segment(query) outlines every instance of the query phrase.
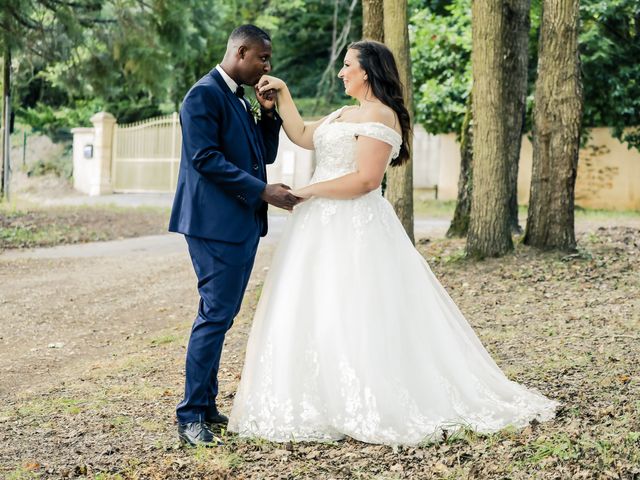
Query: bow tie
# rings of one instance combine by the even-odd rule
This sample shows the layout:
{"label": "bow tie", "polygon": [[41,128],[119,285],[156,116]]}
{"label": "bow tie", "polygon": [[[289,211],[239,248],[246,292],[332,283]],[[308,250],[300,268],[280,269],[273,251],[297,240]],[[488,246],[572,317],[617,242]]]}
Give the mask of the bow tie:
{"label": "bow tie", "polygon": [[235,95],[240,98],[243,98],[244,96],[244,89],[242,86],[238,86],[236,90],[235,91]]}

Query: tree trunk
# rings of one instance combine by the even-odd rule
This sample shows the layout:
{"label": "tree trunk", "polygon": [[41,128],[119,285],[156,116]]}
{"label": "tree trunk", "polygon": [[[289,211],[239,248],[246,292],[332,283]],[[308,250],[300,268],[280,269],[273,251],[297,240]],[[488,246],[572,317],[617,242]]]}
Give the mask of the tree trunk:
{"label": "tree trunk", "polygon": [[[383,4],[384,10],[384,35],[385,43],[393,53],[398,67],[400,78],[404,88],[404,98],[413,123],[413,102],[408,30],[407,7],[407,0],[384,0]],[[386,197],[393,206],[407,233],[411,240],[414,241],[413,186],[411,141],[409,142],[410,152],[409,160],[401,166],[393,167],[387,170]]]}
{"label": "tree trunk", "polygon": [[529,208],[524,243],[546,249],[575,250],[576,246],[574,226],[574,193],[577,169],[583,105],[578,46],[579,20],[579,0],[544,0],[539,44],[538,76],[536,81],[533,136],[533,165]]}
{"label": "tree trunk", "polygon": [[522,233],[518,218],[517,181],[521,146],[526,114],[526,105],[528,70],[530,17],[530,0],[512,0],[504,2],[503,9],[505,16],[505,25],[503,43],[505,48],[504,69],[508,74],[504,76],[507,116],[505,116],[509,165],[509,222],[512,233]]}
{"label": "tree trunk", "polygon": [[367,39],[384,42],[384,27],[383,4],[383,0],[362,0],[363,22],[363,30],[362,35],[363,39]]}
{"label": "tree trunk", "polygon": [[7,38],[5,36],[3,58],[3,84],[2,107],[2,129],[3,133],[2,138],[2,173],[0,181],[0,198],[9,200],[10,159],[10,122],[11,114],[10,110],[11,106],[10,97],[11,63],[11,49]]}
{"label": "tree trunk", "polygon": [[473,151],[472,147],[473,135],[472,102],[472,94],[470,94],[467,100],[465,116],[461,130],[460,143],[460,148],[461,160],[457,199],[454,215],[446,235],[448,237],[465,237],[468,233],[471,205],[471,195],[473,184]]}
{"label": "tree trunk", "polygon": [[505,4],[503,0],[475,0],[472,4],[472,26],[473,118],[474,122],[473,143],[474,183],[471,196],[471,214],[466,246],[468,255],[474,257],[501,256],[513,249],[509,220],[509,180],[510,164],[508,145],[509,137],[505,120],[509,114],[507,106],[509,100],[506,95],[505,78],[512,73],[506,71],[504,59],[507,51],[506,38]]}

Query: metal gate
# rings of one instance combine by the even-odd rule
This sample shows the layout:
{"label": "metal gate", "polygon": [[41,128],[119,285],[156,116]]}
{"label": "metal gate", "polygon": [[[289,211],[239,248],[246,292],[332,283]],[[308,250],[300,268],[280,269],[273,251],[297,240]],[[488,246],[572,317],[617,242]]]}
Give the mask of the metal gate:
{"label": "metal gate", "polygon": [[154,118],[135,123],[115,126],[112,156],[112,184],[114,192],[175,192],[180,158],[181,132],[177,112],[167,116]]}

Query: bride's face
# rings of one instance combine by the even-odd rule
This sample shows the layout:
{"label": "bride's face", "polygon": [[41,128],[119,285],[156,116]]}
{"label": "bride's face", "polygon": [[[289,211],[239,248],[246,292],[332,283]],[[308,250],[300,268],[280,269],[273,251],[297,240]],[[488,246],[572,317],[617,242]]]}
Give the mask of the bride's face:
{"label": "bride's face", "polygon": [[344,62],[342,69],[339,71],[338,76],[343,81],[345,89],[345,93],[350,96],[358,98],[366,89],[366,72],[362,69],[358,59],[358,52],[353,49],[349,49],[345,55]]}

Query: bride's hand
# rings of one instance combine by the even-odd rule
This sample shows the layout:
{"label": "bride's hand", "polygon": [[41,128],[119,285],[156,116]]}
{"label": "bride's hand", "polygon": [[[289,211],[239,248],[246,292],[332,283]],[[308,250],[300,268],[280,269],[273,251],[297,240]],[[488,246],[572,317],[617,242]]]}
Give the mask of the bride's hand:
{"label": "bride's hand", "polygon": [[265,92],[273,90],[273,91],[277,92],[285,88],[286,88],[286,83],[282,80],[276,77],[268,75],[263,75],[258,82],[256,88],[259,93],[264,94]]}
{"label": "bride's hand", "polygon": [[297,197],[302,199],[301,201],[307,200],[308,199],[313,196],[313,194],[309,188],[310,187],[305,187],[300,189],[290,190],[290,193]]}
{"label": "bride's hand", "polygon": [[271,110],[275,107],[277,94],[278,90],[286,86],[286,84],[281,80],[275,77],[264,75],[254,87],[257,99],[263,108],[267,110]]}

